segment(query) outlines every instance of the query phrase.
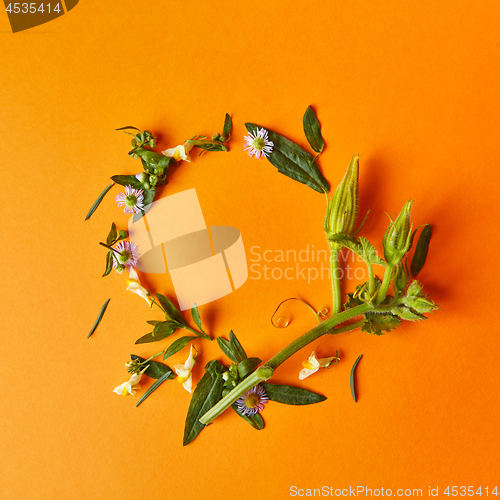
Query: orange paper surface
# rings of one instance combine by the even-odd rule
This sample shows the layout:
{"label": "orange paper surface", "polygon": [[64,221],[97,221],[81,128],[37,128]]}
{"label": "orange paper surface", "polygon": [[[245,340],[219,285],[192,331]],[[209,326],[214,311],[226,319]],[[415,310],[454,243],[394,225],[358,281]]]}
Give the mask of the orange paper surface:
{"label": "orange paper surface", "polygon": [[[0,12],[0,110],[2,219],[0,226],[2,284],[0,288],[1,374],[0,499],[185,499],[256,498],[275,499],[352,488],[404,490],[438,488],[441,498],[447,486],[484,488],[500,487],[498,443],[499,341],[495,285],[498,280],[498,207],[500,10],[497,2],[434,1],[264,2],[146,2],[81,0],[73,10],[46,24],[13,35],[5,11]],[[352,155],[360,153],[361,214],[372,208],[363,233],[379,250],[388,219],[411,197],[415,224],[432,223],[433,232],[428,260],[419,277],[441,310],[422,323],[408,323],[380,338],[358,331],[335,337],[324,337],[286,361],[276,372],[274,382],[305,386],[329,398],[316,406],[292,407],[270,402],[263,412],[266,428],[257,432],[231,411],[224,414],[189,446],[182,448],[183,425],[191,396],[175,381],[165,383],[137,409],[134,405],[152,380],[146,379],[136,397],[120,398],[111,390],[128,378],[124,365],[131,353],[147,357],[167,347],[171,341],[135,346],[134,341],[151,330],[145,320],[162,318],[157,309],[149,312],[143,300],[125,290],[125,277],[114,273],[102,279],[106,250],[101,247],[112,221],[125,230],[129,219],[113,201],[121,188],[115,186],[89,221],[83,222],[87,211],[113,175],[139,173],[140,163],[128,157],[129,137],[114,129],[131,124],[159,136],[158,151],[173,147],[198,134],[221,133],[225,112],[232,114],[234,127],[229,153],[209,153],[173,168],[161,197],[195,188],[207,226],[230,226],[240,230],[249,265],[249,279],[233,293],[200,307],[203,325],[212,336],[227,336],[232,328],[250,355],[267,360],[316,321],[310,312],[298,303],[288,302],[280,314],[292,319],[287,329],[275,329],[269,320],[281,300],[298,296],[319,309],[332,303],[327,264],[323,226],[325,197],[279,174],[268,161],[251,159],[243,150],[244,122],[263,124],[308,148],[302,129],[302,116],[309,104],[317,111],[326,145],[318,164],[334,188],[339,183]],[[313,349],[323,358],[339,352],[342,362],[299,382],[298,373]],[[214,342],[196,341],[200,353],[193,379],[198,382],[209,359],[226,360]],[[169,275],[142,274],[143,286],[176,299]],[[363,280],[363,266],[350,258],[342,265],[351,278],[342,285],[347,293]],[[364,355],[356,370],[358,403],[351,399],[348,374],[359,353]],[[93,337],[86,337],[102,305],[110,297],[108,310]],[[169,359],[169,365],[185,362],[187,349]]]}

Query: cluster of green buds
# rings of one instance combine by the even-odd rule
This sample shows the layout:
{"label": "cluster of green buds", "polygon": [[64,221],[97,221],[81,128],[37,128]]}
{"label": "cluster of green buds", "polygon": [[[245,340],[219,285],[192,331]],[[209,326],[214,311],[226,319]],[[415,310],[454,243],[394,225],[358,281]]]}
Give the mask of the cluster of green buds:
{"label": "cluster of green buds", "polygon": [[224,381],[223,390],[223,397],[227,394],[239,384],[241,380],[241,378],[239,374],[238,369],[236,364],[233,364],[229,367],[228,371],[224,372],[222,376]]}
{"label": "cluster of green buds", "polygon": [[391,222],[383,237],[384,258],[389,266],[397,266],[411,247],[412,232],[413,226],[411,219],[411,211],[413,200],[410,200],[406,202],[401,211],[395,220]]}
{"label": "cluster of green buds", "polygon": [[153,148],[156,146],[156,137],[150,131],[146,130],[142,132],[134,127],[126,127],[128,128],[132,128],[139,131],[137,134],[131,134],[135,137],[132,139],[132,143],[133,149],[128,154],[135,159],[139,158],[138,157],[134,150],[137,148],[140,148],[146,146]]}
{"label": "cluster of green buds", "polygon": [[130,361],[125,363],[125,367],[126,367],[128,372],[132,374],[136,374],[136,375],[144,373],[144,372],[149,366],[147,363],[149,362],[151,358],[150,359],[141,361],[142,360],[135,358],[137,359],[133,359]]}
{"label": "cluster of green buds", "polygon": [[343,247],[342,240],[355,235],[355,230],[357,222],[359,207],[359,156],[353,156],[342,181],[338,186],[334,194],[327,204],[327,209],[324,223],[324,227],[331,250],[339,250]]}
{"label": "cluster of green buds", "polygon": [[403,300],[404,305],[420,314],[425,314],[437,310],[438,306],[429,298],[424,294],[422,290],[423,288],[422,284],[415,280],[411,282],[411,283],[407,290]]}

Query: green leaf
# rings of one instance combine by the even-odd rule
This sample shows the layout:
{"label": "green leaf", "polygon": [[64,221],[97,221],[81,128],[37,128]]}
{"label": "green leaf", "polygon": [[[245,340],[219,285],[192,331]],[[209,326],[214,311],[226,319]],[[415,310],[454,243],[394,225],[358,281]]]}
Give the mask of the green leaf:
{"label": "green leaf", "polygon": [[112,245],[116,240],[118,235],[117,234],[116,224],[112,223],[111,229],[107,237],[107,242],[106,240],[107,245]]}
{"label": "green leaf", "polygon": [[158,325],[156,324],[161,323],[161,321],[155,320],[148,320],[147,323],[153,326]]}
{"label": "green leaf", "polygon": [[164,382],[170,378],[168,373],[166,373],[156,380],[148,389],[144,394],[138,401],[135,406],[136,407],[138,406],[153,392]]}
{"label": "green leaf", "polygon": [[366,262],[370,264],[375,264],[385,266],[385,261],[378,256],[374,247],[365,237],[359,237],[359,243],[355,243],[350,240],[343,240],[342,243],[349,249],[355,253],[360,257]]}
{"label": "green leaf", "polygon": [[85,220],[88,220],[92,215],[98,207],[105,196],[112,187],[113,187],[114,183],[111,183],[111,184],[107,186],[99,196],[90,209],[86,216]]}
{"label": "green leaf", "polygon": [[[172,369],[168,365],[158,362],[150,360],[147,365],[149,365],[144,374],[153,379],[158,379],[166,374],[169,374],[169,378],[172,379],[176,377],[176,376]],[[131,360],[138,360],[143,362],[147,359],[136,355],[131,355]]]}
{"label": "green leaf", "polygon": [[243,360],[247,358],[246,352],[245,351],[233,332],[232,329],[229,334],[229,342],[231,350],[234,356],[236,362],[239,363]]}
{"label": "green leaf", "polygon": [[133,175],[116,175],[111,177],[111,178],[114,182],[123,186],[130,186],[135,189],[143,189],[143,186],[141,182]]}
{"label": "green leaf", "polygon": [[104,304],[101,309],[97,318],[90,332],[87,337],[88,338],[94,333],[98,326],[110,301],[110,299],[108,299]]}
{"label": "green leaf", "polygon": [[221,337],[217,337],[216,339],[219,346],[223,353],[230,359],[234,362],[236,363],[237,361],[231,349],[230,342],[227,340]]}
{"label": "green leaf", "polygon": [[312,149],[317,153],[321,153],[324,147],[324,141],[321,134],[321,128],[318,120],[314,112],[311,107],[308,107],[304,115],[303,120],[303,124],[304,132],[309,143]]}
{"label": "green leaf", "polygon": [[141,211],[134,214],[133,222],[135,223],[136,222],[144,216],[146,212],[150,209],[154,199],[154,197],[156,193],[156,188],[151,188],[153,189],[145,190],[143,193],[143,199],[144,207]]}
{"label": "green leaf", "polygon": [[325,396],[313,392],[305,389],[286,385],[278,385],[266,382],[260,384],[265,390],[267,395],[270,400],[284,404],[295,405],[305,405],[318,403],[327,399]]}
{"label": "green leaf", "polygon": [[230,115],[227,113],[226,112],[222,135],[229,139],[230,136],[232,127],[232,123]]}
{"label": "green leaf", "polygon": [[180,323],[183,325],[187,326],[187,322],[184,319],[180,313],[170,300],[166,297],[156,292],[156,296],[160,304],[165,311],[167,320],[171,319]]}
{"label": "green leaf", "polygon": [[236,404],[233,404],[231,407],[238,415],[246,421],[253,427],[258,430],[262,430],[264,427],[264,422],[260,414],[258,413],[257,413],[253,415],[244,415],[239,412]]}
{"label": "green leaf", "polygon": [[320,171],[312,156],[297,145],[279,134],[268,129],[247,122],[245,125],[249,132],[255,133],[258,128],[262,128],[268,132],[268,139],[273,142],[274,146],[272,151],[267,158],[278,170],[281,173],[297,181],[307,185],[316,191],[322,193],[329,191],[329,184]]}
{"label": "green leaf", "polygon": [[119,131],[130,129],[136,130],[140,132],[140,129],[137,128],[132,126],[124,126],[126,127],[122,127],[114,130]]}
{"label": "green leaf", "polygon": [[239,362],[237,366],[238,372],[242,379],[254,371],[257,366],[262,363],[261,359],[257,357],[252,357],[250,358],[246,358]]}
{"label": "green leaf", "polygon": [[195,303],[191,310],[192,316],[195,323],[197,325],[201,332],[205,333],[202,327],[201,322],[201,318],[196,304]]}
{"label": "green leaf", "polygon": [[351,393],[353,398],[356,403],[357,401],[355,389],[354,382],[354,373],[357,366],[359,362],[363,355],[361,354],[356,360],[351,370],[350,377],[350,383]]}
{"label": "green leaf", "polygon": [[365,314],[366,321],[361,328],[361,331],[380,336],[397,328],[401,323],[401,321],[398,317],[391,314],[367,313]]}
{"label": "green leaf", "polygon": [[179,324],[171,321],[164,321],[166,322],[161,322],[155,325],[153,332],[149,333],[138,339],[135,343],[136,344],[150,343],[160,341],[168,337],[174,333],[180,326]]}
{"label": "green leaf", "polygon": [[223,384],[222,373],[227,370],[224,366],[215,360],[211,360],[205,367],[206,372],[199,382],[193,394],[189,407],[185,423],[183,445],[185,446],[194,440],[205,426],[198,420],[208,411],[221,399]]}
{"label": "green leaf", "polygon": [[416,277],[423,267],[425,263],[427,255],[432,232],[430,224],[426,224],[423,229],[418,240],[412,261],[410,270],[413,277]]}
{"label": "green leaf", "polygon": [[163,359],[164,360],[165,360],[169,357],[175,354],[185,347],[187,343],[194,339],[199,338],[196,336],[184,336],[174,341],[169,347],[164,354]]}
{"label": "green leaf", "polygon": [[113,253],[111,250],[107,253],[106,260],[106,268],[104,274],[101,276],[104,277],[110,274],[113,268]]}

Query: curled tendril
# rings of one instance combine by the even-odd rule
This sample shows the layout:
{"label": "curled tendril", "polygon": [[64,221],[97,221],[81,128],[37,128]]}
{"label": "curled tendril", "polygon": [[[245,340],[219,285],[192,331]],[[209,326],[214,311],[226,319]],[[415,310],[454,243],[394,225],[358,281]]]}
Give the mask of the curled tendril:
{"label": "curled tendril", "polygon": [[282,305],[286,302],[292,300],[296,300],[307,306],[313,313],[319,323],[325,320],[328,312],[328,308],[323,308],[316,312],[316,311],[311,305],[304,301],[298,298],[292,297],[284,300],[278,305],[271,318],[271,322],[274,327],[279,328],[286,328],[291,322],[290,318],[282,316],[277,319],[276,323],[274,322],[274,318]]}

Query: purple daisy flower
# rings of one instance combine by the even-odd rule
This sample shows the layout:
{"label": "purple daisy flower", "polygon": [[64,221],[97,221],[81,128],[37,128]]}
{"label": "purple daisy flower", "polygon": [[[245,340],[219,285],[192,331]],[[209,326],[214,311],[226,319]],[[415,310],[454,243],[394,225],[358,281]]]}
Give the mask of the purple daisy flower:
{"label": "purple daisy flower", "polygon": [[[134,242],[127,241],[121,241],[113,247],[119,254],[113,251],[113,269],[119,265],[123,266],[128,272],[133,266],[135,268],[139,260],[140,254],[138,253],[138,249]],[[123,268],[120,269],[123,271]]]}
{"label": "purple daisy flower", "polygon": [[273,142],[268,140],[268,130],[261,128],[255,131],[255,133],[250,132],[250,135],[245,136],[244,150],[248,151],[249,156],[255,156],[256,159],[260,159],[262,156],[267,157],[272,151],[274,146]]}
{"label": "purple daisy flower", "polygon": [[243,415],[255,415],[258,411],[262,411],[264,409],[264,405],[268,402],[269,399],[265,391],[261,385],[256,385],[240,397],[236,402],[237,407],[239,412]]}
{"label": "purple daisy flower", "polygon": [[125,193],[121,193],[116,196],[115,201],[118,206],[123,206],[125,214],[132,214],[140,212],[144,207],[144,203],[143,190],[139,189],[134,189],[130,186],[125,186]]}

